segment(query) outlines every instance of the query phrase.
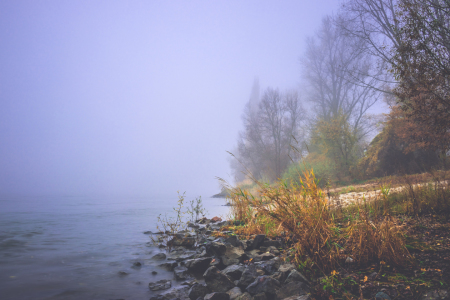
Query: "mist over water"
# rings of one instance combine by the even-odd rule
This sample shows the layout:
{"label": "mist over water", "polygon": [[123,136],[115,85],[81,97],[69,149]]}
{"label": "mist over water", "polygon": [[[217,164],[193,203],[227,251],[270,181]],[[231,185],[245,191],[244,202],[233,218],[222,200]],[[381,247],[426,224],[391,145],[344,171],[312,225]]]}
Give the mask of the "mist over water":
{"label": "mist over water", "polygon": [[[172,212],[173,198],[128,198],[68,197],[64,199],[57,197],[17,197],[13,198],[1,197],[0,202],[2,209],[0,213],[0,287],[1,299],[145,299],[152,295],[148,288],[148,282],[163,279],[173,279],[173,272],[169,272],[157,267],[160,262],[149,260],[153,255],[161,251],[154,247],[148,235],[142,233],[148,230],[156,231],[156,218],[159,213]],[[210,215],[227,216],[229,207],[223,206],[224,199],[204,199],[204,205]],[[134,262],[140,262],[144,265],[140,268],[132,268]],[[119,271],[126,272],[130,275],[120,276]],[[151,271],[157,271],[158,275],[152,275]]]}

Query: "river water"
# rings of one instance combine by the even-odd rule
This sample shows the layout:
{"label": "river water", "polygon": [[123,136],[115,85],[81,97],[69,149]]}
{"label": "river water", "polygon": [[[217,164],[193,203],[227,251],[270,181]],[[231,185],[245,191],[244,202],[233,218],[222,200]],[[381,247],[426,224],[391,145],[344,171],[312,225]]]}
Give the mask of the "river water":
{"label": "river water", "polygon": [[[173,273],[165,271],[157,267],[158,262],[154,262],[149,259],[160,250],[151,245],[149,236],[142,232],[155,229],[156,219],[160,213],[171,212],[179,198],[175,197],[143,198],[60,197],[0,197],[0,299],[127,299],[148,299],[154,294],[148,290],[148,282],[163,279],[173,279]],[[209,216],[227,216],[229,208],[224,205],[224,199],[209,198],[202,200]],[[133,262],[141,262],[143,267],[133,268]],[[129,274],[119,275],[120,270]],[[157,271],[158,275],[152,275],[152,271]]]}

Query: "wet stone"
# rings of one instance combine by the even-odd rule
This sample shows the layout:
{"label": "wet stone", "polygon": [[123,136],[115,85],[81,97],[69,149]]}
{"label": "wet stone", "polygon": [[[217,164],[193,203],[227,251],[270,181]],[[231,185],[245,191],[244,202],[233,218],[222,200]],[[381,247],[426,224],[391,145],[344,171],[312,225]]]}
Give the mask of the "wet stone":
{"label": "wet stone", "polygon": [[149,284],[149,288],[151,291],[155,291],[168,289],[172,286],[171,281],[172,280],[161,280],[154,282],[150,282]]}

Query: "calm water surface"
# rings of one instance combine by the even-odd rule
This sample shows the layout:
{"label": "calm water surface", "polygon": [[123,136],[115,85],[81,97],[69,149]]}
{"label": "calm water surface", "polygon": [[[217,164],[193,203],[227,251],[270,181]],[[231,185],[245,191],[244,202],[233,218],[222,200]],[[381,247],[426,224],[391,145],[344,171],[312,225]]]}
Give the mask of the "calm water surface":
{"label": "calm water surface", "polygon": [[[142,233],[148,230],[155,230],[156,217],[161,213],[170,212],[178,199],[176,195],[170,198],[111,198],[77,197],[0,197],[0,299],[149,299],[152,294],[148,288],[148,282],[163,279],[173,279],[173,273],[165,271],[157,267],[157,262],[150,261],[150,257],[161,251],[151,245],[149,236]],[[228,207],[224,206],[224,199],[211,199],[203,199],[209,218],[216,215],[225,216],[228,212]],[[139,261],[144,265],[140,268],[132,268],[133,263]],[[120,276],[118,271],[125,271],[130,275]],[[157,271],[158,275],[152,275],[151,271]]]}

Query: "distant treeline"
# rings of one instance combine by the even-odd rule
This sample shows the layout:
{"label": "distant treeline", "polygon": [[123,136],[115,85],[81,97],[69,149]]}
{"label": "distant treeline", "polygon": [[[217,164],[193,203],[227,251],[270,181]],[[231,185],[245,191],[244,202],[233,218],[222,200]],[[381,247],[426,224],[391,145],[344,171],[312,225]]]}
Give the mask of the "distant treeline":
{"label": "distant treeline", "polygon": [[[388,175],[421,172],[434,168],[446,167],[450,144],[450,2],[446,0],[347,0],[337,14],[324,17],[321,26],[315,34],[307,39],[307,48],[300,60],[302,78],[300,91],[283,91],[269,87],[261,91],[258,80],[254,82],[249,101],[243,114],[244,130],[240,133],[231,165],[238,183],[250,178],[268,182],[283,179],[287,181],[298,180],[303,171],[312,168],[322,183],[340,183]],[[391,111],[385,115],[375,115],[368,113],[378,101],[386,101]]]}

